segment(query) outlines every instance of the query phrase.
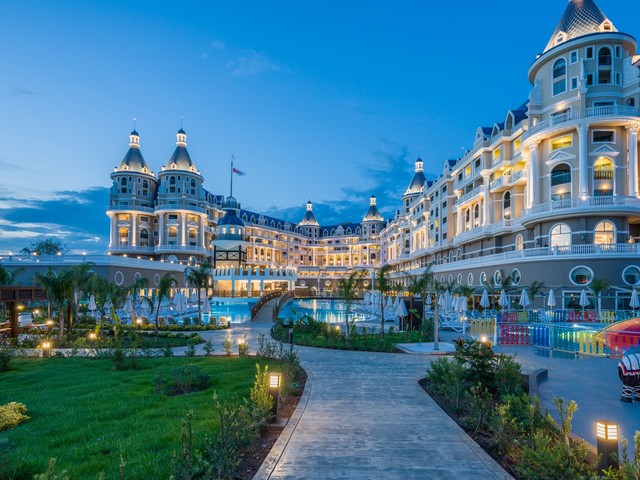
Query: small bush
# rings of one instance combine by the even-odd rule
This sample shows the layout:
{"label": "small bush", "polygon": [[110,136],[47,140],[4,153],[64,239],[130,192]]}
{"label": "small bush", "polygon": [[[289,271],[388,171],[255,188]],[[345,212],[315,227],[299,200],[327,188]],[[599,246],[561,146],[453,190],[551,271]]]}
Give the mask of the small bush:
{"label": "small bush", "polygon": [[174,355],[173,348],[169,346],[166,347],[162,349],[162,353],[164,357],[170,357]]}
{"label": "small bush", "polygon": [[456,411],[460,411],[462,401],[466,391],[466,368],[459,362],[455,360],[451,361],[445,358],[439,358],[432,362],[426,373],[427,378],[433,391],[437,394],[447,399],[451,402],[452,408]]}
{"label": "small bush", "polygon": [[223,341],[223,346],[225,353],[226,356],[231,356],[233,344],[230,336],[226,336],[224,342]]}
{"label": "small bush", "polygon": [[506,355],[497,355],[494,366],[495,370],[495,380],[497,391],[500,396],[507,395],[519,395],[522,391],[522,374],[520,365],[515,361],[513,357]]}
{"label": "small bush", "polygon": [[31,417],[26,415],[27,409],[25,405],[21,403],[12,402],[5,405],[0,405],[0,431],[8,430],[16,427]]}
{"label": "small bush", "polygon": [[209,386],[211,379],[210,375],[205,372],[202,368],[196,365],[189,365],[169,370],[168,375],[158,374],[154,379],[156,392],[170,396],[186,394],[191,392],[204,390]]}
{"label": "small bush", "polygon": [[250,400],[254,419],[260,428],[264,428],[272,416],[271,410],[274,403],[274,399],[269,392],[269,377],[268,366],[265,365],[264,370],[261,370],[259,364],[256,364],[256,375],[253,386],[250,393]]}
{"label": "small bush", "polygon": [[207,356],[211,356],[214,352],[215,350],[215,348],[212,341],[208,339],[204,346],[205,355]]}
{"label": "small bush", "polygon": [[9,365],[11,360],[16,354],[16,350],[9,342],[0,341],[0,372],[4,372],[10,369]]}
{"label": "small bush", "polygon": [[190,343],[187,347],[185,352],[186,356],[190,357],[194,357],[196,353],[196,348],[194,344],[192,343]]}
{"label": "small bush", "polygon": [[243,342],[238,344],[238,353],[240,357],[244,357],[248,356],[249,348],[246,333],[243,338]]}

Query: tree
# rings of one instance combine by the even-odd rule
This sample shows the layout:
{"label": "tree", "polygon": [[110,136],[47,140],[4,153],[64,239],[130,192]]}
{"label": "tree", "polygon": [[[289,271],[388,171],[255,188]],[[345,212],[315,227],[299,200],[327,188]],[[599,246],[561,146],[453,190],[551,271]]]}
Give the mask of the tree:
{"label": "tree", "polygon": [[69,249],[58,239],[54,237],[46,237],[46,238],[34,241],[27,247],[23,248],[21,252],[26,255],[55,255],[64,255]]}
{"label": "tree", "polygon": [[185,270],[185,276],[187,284],[193,288],[197,288],[198,316],[199,324],[202,324],[201,301],[201,290],[207,288],[208,284],[211,267],[211,265],[206,259],[195,269],[190,267]]}
{"label": "tree", "polygon": [[537,293],[541,293],[542,289],[545,288],[545,282],[541,281],[533,281],[528,288],[528,292],[531,297],[532,305],[536,304],[535,303],[535,297],[539,294]]}
{"label": "tree", "polygon": [[73,283],[68,271],[64,271],[59,274],[50,267],[47,272],[43,274],[39,273],[35,273],[35,280],[38,285],[42,286],[45,291],[47,298],[52,306],[58,309],[59,319],[59,338],[62,338],[64,331],[64,310],[66,305],[69,316],[71,312],[71,305],[69,301],[73,293]]}
{"label": "tree", "polygon": [[[84,262],[82,263],[71,267],[71,279],[73,283],[73,302],[76,319],[79,315],[79,299],[87,292],[90,287],[92,277],[96,274],[90,269],[94,264],[90,262]],[[68,334],[70,334],[72,329],[72,321],[70,321]]]}
{"label": "tree", "polygon": [[[413,295],[420,295],[423,305],[423,313],[422,317],[424,322],[426,309],[426,298],[428,295],[429,291],[434,279],[430,266],[428,266],[425,272],[420,277],[409,277],[409,284],[407,289],[412,295],[410,302],[410,311],[413,316]],[[413,328],[413,323],[411,323],[410,328]]]}
{"label": "tree", "polygon": [[114,283],[109,283],[109,294],[112,304],[111,317],[114,323],[114,328],[113,326],[115,340],[117,341],[120,328],[120,320],[117,311],[123,308],[129,293],[128,289],[122,286],[118,285]]}
{"label": "tree", "polygon": [[385,324],[384,311],[385,304],[384,300],[384,296],[391,292],[395,288],[394,283],[389,279],[388,275],[391,269],[391,265],[385,265],[379,270],[378,275],[375,280],[375,284],[374,289],[378,291],[381,297],[380,307],[381,309],[381,336],[384,336],[384,328]]}
{"label": "tree", "polygon": [[605,279],[594,278],[589,286],[594,293],[597,299],[596,308],[596,318],[599,318],[599,312],[601,309],[601,295],[603,291],[607,290],[610,286],[610,282]]}
{"label": "tree", "polygon": [[155,335],[158,336],[159,326],[159,314],[160,306],[164,298],[168,298],[170,292],[172,288],[176,285],[176,281],[174,277],[169,273],[165,273],[165,275],[161,278],[159,283],[155,290],[155,295],[157,304],[155,316],[154,320],[155,328]]}
{"label": "tree", "polygon": [[[128,290],[132,297],[132,301],[134,306],[134,310],[140,296],[140,290],[145,290],[149,288],[149,279],[142,277],[135,279],[133,283]],[[146,297],[142,297],[145,301],[150,302],[150,300]],[[152,309],[154,305],[150,304],[150,309]]]}
{"label": "tree", "polygon": [[345,303],[346,316],[345,321],[346,326],[345,337],[349,341],[350,330],[349,317],[352,304],[356,297],[356,291],[360,281],[367,272],[363,270],[355,271],[351,273],[348,279],[340,279],[338,283],[338,295]]}
{"label": "tree", "polygon": [[15,268],[11,271],[7,270],[4,266],[0,265],[0,286],[7,286],[12,285],[20,274],[24,269],[24,267]]}

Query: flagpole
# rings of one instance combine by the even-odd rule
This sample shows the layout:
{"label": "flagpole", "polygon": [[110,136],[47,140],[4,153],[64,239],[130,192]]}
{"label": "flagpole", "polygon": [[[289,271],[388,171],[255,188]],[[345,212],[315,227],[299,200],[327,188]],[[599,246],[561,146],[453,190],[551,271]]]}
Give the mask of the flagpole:
{"label": "flagpole", "polygon": [[234,157],[235,156],[231,155],[231,161],[230,180],[230,195],[232,198],[233,194],[233,163]]}

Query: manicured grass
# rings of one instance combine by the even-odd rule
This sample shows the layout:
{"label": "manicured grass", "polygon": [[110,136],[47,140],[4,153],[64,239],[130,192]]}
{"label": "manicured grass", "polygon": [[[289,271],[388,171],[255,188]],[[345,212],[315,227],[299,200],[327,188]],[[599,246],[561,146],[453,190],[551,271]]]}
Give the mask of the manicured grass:
{"label": "manicured grass", "polygon": [[[222,402],[235,396],[247,398],[255,375],[255,364],[276,363],[254,358],[193,357],[139,359],[140,370],[114,371],[112,361],[77,358],[13,359],[10,372],[0,373],[0,405],[14,401],[26,404],[31,419],[14,429],[0,433],[0,478],[27,479],[46,470],[49,458],[57,458],[56,470],[65,468],[72,479],[97,479],[101,471],[107,479],[119,478],[120,454],[124,456],[126,479],[168,479],[171,471],[171,458],[180,446],[181,422],[189,411],[193,411],[194,446],[201,446],[206,434],[218,427],[212,396],[215,390]],[[207,390],[180,396],[169,397],[154,393],[154,375],[188,363],[198,365],[211,375],[212,383]]]}

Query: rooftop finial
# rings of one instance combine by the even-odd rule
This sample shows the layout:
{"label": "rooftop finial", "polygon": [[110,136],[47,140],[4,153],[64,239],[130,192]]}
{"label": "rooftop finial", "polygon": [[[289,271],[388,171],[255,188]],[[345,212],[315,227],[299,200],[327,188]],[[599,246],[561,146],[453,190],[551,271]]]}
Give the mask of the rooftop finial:
{"label": "rooftop finial", "polygon": [[183,127],[183,122],[184,118],[185,117],[181,116],[181,121],[180,128],[182,131]]}
{"label": "rooftop finial", "polygon": [[133,130],[136,131],[136,124],[137,118],[135,117],[133,117]]}

